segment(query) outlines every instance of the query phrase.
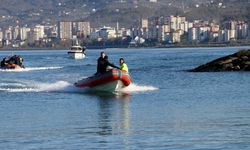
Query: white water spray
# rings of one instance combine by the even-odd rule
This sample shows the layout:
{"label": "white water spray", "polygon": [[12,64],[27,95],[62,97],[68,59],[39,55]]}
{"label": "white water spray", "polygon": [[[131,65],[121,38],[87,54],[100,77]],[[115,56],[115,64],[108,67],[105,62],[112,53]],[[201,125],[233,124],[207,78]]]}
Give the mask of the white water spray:
{"label": "white water spray", "polygon": [[[30,81],[25,81],[23,82],[19,82],[17,83],[13,82],[7,83],[9,82],[0,84],[0,91],[9,92],[51,92],[70,93],[79,93],[86,92],[87,90],[87,88],[78,88],[73,85],[73,84],[66,81],[58,81],[54,83],[42,83]],[[130,93],[134,93],[151,91],[158,90],[158,88],[151,86],[143,86],[135,84],[131,84],[131,85],[121,90],[123,91],[120,92]]]}
{"label": "white water spray", "polygon": [[13,69],[0,69],[0,72],[26,72],[31,71],[46,70],[50,70],[61,69],[64,67],[26,67],[28,68]]}
{"label": "white water spray", "polygon": [[138,85],[133,83],[127,87],[123,88],[122,91],[123,92],[132,92],[130,93],[137,92],[142,92],[151,91],[158,90],[158,88],[157,87],[142,85]]}

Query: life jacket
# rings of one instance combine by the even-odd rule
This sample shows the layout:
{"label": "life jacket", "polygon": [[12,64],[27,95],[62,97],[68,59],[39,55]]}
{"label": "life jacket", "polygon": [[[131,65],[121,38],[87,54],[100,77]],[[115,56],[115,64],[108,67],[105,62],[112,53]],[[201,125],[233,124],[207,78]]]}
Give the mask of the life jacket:
{"label": "life jacket", "polygon": [[126,64],[124,63],[120,65],[120,69],[125,71],[128,72],[128,68]]}

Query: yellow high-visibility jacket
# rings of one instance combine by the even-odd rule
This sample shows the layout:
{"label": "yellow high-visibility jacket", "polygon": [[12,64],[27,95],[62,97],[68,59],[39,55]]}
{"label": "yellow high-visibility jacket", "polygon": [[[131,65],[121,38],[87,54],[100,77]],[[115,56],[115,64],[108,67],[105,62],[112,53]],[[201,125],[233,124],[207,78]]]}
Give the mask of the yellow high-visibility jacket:
{"label": "yellow high-visibility jacket", "polygon": [[126,64],[124,63],[120,65],[120,69],[125,71],[128,72],[128,68]]}

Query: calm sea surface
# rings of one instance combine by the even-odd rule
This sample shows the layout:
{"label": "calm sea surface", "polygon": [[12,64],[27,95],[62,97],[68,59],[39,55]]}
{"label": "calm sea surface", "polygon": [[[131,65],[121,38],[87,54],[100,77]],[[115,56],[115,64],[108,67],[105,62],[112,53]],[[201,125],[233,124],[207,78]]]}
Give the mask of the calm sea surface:
{"label": "calm sea surface", "polygon": [[14,52],[0,51],[1,60],[5,55],[18,54],[23,56],[26,69],[15,71],[0,70],[0,150],[71,150],[94,149],[124,149],[129,150],[146,149],[197,150],[205,149],[250,150],[250,72],[193,73],[184,71],[214,59],[234,52],[243,48],[188,48],[180,49],[173,49],[111,49],[103,50],[109,55],[110,61],[118,65],[118,58],[124,57],[130,70],[133,81],[132,85],[119,94],[89,93],[74,87],[73,83],[82,78],[92,75],[96,70],[96,61],[101,50],[87,50],[87,59],[79,60],[67,59],[67,51],[18,51]]}

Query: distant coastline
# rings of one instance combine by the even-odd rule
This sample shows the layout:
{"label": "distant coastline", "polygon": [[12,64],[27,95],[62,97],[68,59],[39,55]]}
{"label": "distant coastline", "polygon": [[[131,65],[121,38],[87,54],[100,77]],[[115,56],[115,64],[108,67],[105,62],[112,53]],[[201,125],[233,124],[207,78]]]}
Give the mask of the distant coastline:
{"label": "distant coastline", "polygon": [[[107,46],[87,46],[87,49],[91,50],[92,49],[101,49],[118,48],[128,49],[139,48],[191,48],[208,47],[237,47],[246,46],[250,46],[250,43],[239,44],[239,43],[228,44],[226,43],[214,43],[212,44],[179,44],[165,45],[147,46],[111,46],[105,45]],[[7,47],[5,48],[0,48],[0,51],[14,51],[35,50],[67,50],[70,48],[68,47],[37,47],[19,48],[11,48]]]}

